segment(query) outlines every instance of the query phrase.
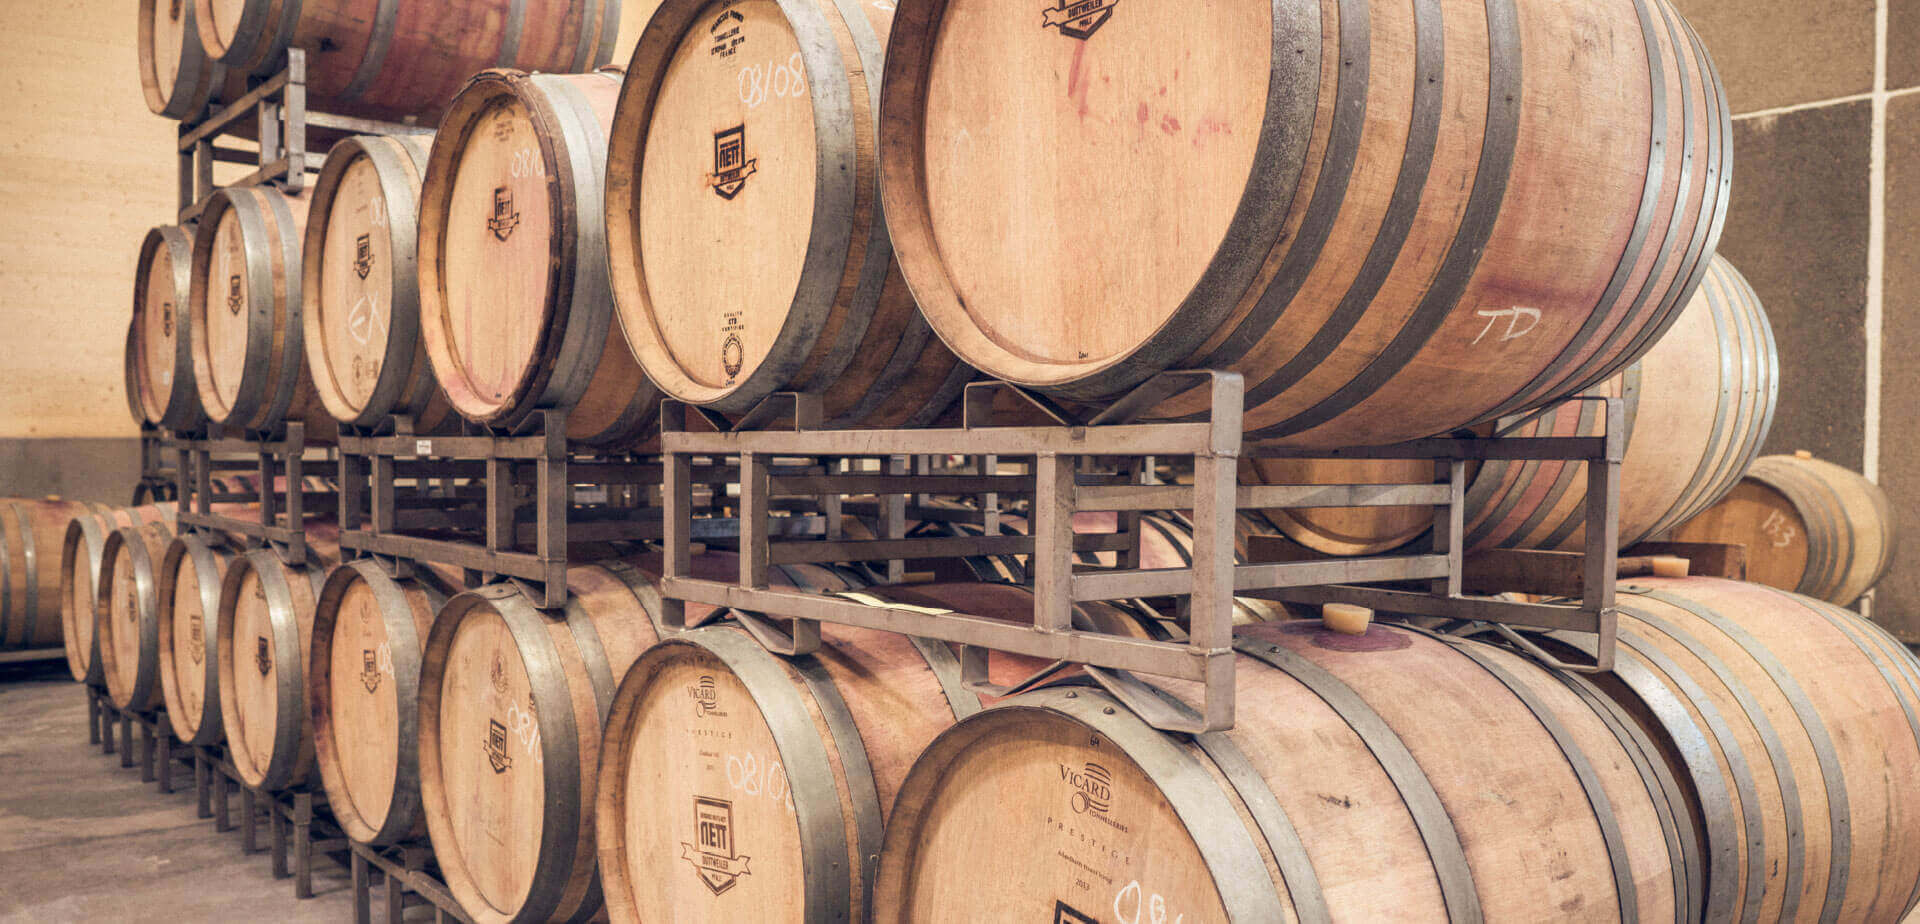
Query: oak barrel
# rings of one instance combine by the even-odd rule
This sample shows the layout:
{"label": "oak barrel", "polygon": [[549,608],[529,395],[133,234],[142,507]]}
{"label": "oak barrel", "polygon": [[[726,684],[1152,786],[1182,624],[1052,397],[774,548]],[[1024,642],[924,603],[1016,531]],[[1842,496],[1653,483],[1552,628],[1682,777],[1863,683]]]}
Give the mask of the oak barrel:
{"label": "oak barrel", "polygon": [[510,585],[491,585],[453,596],[435,618],[422,659],[418,713],[420,792],[429,835],[447,887],[475,923],[590,919],[603,906],[595,854],[593,807],[604,704],[612,701],[615,684],[637,657],[664,634],[652,578],[631,565],[614,563],[571,568],[567,579],[571,595],[564,611],[543,612]]}
{"label": "oak barrel", "polygon": [[430,136],[353,136],[334,144],[315,183],[302,251],[304,347],[315,391],[328,412],[341,423],[359,427],[373,427],[392,413],[414,417],[414,432],[430,433],[452,419],[421,344],[416,250],[419,190],[430,150]]}
{"label": "oak barrel", "polygon": [[[1856,613],[1775,588],[1707,578],[1637,580],[1621,586],[1617,666],[1594,680],[1644,727],[1676,774],[1692,780],[1708,861],[1706,920],[1896,921],[1911,913],[1920,894],[1920,810],[1901,783],[1920,772],[1920,665],[1902,645]],[[1591,637],[1566,636],[1559,643],[1591,652]]]}
{"label": "oak barrel", "polygon": [[136,269],[133,298],[132,369],[130,381],[141,417],[159,426],[179,430],[193,429],[205,419],[195,383],[189,314],[194,236],[192,227],[158,226],[149,231],[142,244]]}
{"label": "oak barrel", "polygon": [[159,610],[159,661],[163,698],[174,735],[191,747],[211,746],[224,740],[225,728],[221,709],[218,634],[223,579],[238,553],[237,545],[222,537],[185,531],[170,544],[160,565]]}
{"label": "oak barrel", "polygon": [[191,119],[199,116],[211,100],[228,86],[229,74],[206,51],[199,38],[193,0],[140,0],[138,7],[137,40],[138,69],[147,104],[155,114],[174,119]]}
{"label": "oak barrel", "polygon": [[163,699],[159,673],[159,581],[157,569],[175,535],[174,524],[164,519],[114,529],[102,547],[95,620],[96,645],[109,700],[120,710],[146,712],[160,705]]}
{"label": "oak barrel", "polygon": [[1823,460],[1797,454],[1761,457],[1723,500],[1673,531],[1675,541],[1735,543],[1747,546],[1747,579],[1843,605],[1851,604],[1888,572],[1896,548],[1893,509],[1881,488],[1858,473]]}
{"label": "oak barrel", "polygon": [[308,689],[316,761],[332,813],[351,840],[382,846],[426,834],[419,811],[417,695],[422,646],[437,612],[460,588],[458,570],[416,564],[413,577],[395,578],[372,559],[345,562],[331,572],[318,597],[313,624]]}
{"label": "oak barrel", "polygon": [[289,195],[273,187],[226,187],[211,195],[197,225],[192,261],[188,334],[196,388],[203,408],[210,421],[243,431],[268,430],[289,419],[305,419],[310,441],[330,439],[334,428],[314,397],[304,361],[300,246],[311,196]]}
{"label": "oak barrel", "polygon": [[268,73],[284,67],[289,47],[306,50],[309,105],[320,111],[393,119],[415,114],[428,121],[443,112],[464,81],[475,72],[495,66],[552,72],[582,72],[609,61],[620,23],[621,0],[464,0],[458,3],[404,3],[363,0],[183,0],[193,5],[200,42],[221,62],[243,72]]}
{"label": "oak barrel", "polygon": [[603,446],[632,445],[656,418],[659,396],[636,364],[615,321],[607,284],[602,182],[606,159],[606,133],[620,87],[620,74],[542,75],[496,70],[478,74],[468,83],[439,127],[421,192],[419,263],[421,333],[435,375],[455,410],[472,421],[510,427],[539,409],[567,409],[569,440]]}
{"label": "oak barrel", "polygon": [[[1731,264],[1715,255],[1705,279],[1672,327],[1646,355],[1619,375],[1581,394],[1622,399],[1627,445],[1620,475],[1619,541],[1622,548],[1652,538],[1724,496],[1757,455],[1773,421],[1779,386],[1778,351],[1765,313],[1749,285]],[[1470,466],[1464,537],[1472,550],[1500,547],[1574,551],[1584,547],[1586,467],[1584,463],[1497,460]],[[1266,520],[1292,540],[1315,551],[1336,555],[1368,555],[1397,549],[1430,534],[1434,511],[1426,506],[1261,511]],[[1267,484],[1424,483],[1436,479],[1432,462],[1262,458],[1242,461],[1242,482]],[[1503,421],[1517,437],[1598,436],[1607,431],[1601,403],[1575,399],[1533,421]]]}
{"label": "oak barrel", "polygon": [[[609,916],[616,924],[659,920],[860,921],[872,907],[872,878],[886,814],[914,757],[942,729],[982,708],[982,697],[962,686],[959,660],[948,644],[885,632],[826,623],[819,652],[791,660],[770,655],[746,630],[725,624],[684,632],[651,647],[626,673],[608,715],[599,780],[596,824]],[[865,602],[962,609],[985,617],[1032,620],[1032,591],[1014,585],[958,583],[870,589],[855,596]],[[1111,631],[1137,635],[1140,629],[1130,616],[1107,604],[1077,604],[1078,616]]]}
{"label": "oak barrel", "polygon": [[[0,498],[0,649],[33,648],[63,644],[68,637],[65,618],[66,596],[64,580],[63,542],[71,520],[86,513],[87,507],[76,502]],[[68,646],[70,667],[72,647]]]}
{"label": "oak barrel", "polygon": [[878,83],[893,5],[823,0],[786,4],[674,0],[656,8],[636,46],[610,136],[606,208],[610,267],[620,320],[642,366],[665,393],[684,401],[740,415],[777,390],[821,393],[829,425],[924,426],[954,404],[973,373],[932,334],[899,273],[880,209],[876,152]]}
{"label": "oak barrel", "polygon": [[[1646,356],[1622,374],[1582,394],[1621,398],[1628,441],[1620,472],[1619,540],[1622,548],[1653,538],[1711,505],[1733,488],[1759,455],[1775,414],[1779,385],[1779,355],[1770,325],[1755,292],[1731,264],[1716,255],[1701,287],[1669,331]],[[1586,464],[1582,463],[1489,461],[1481,467],[1468,493],[1465,539],[1470,549],[1493,547],[1574,550],[1585,547]],[[1513,432],[1513,436],[1593,436],[1607,432],[1599,402],[1575,400]]]}
{"label": "oak barrel", "polygon": [[[1496,419],[1602,382],[1640,354],[1692,293],[1722,226],[1730,178],[1731,121],[1718,78],[1696,35],[1666,0],[1574,0],[1555,3],[1367,4],[1351,0],[1295,0],[1274,4],[1057,4],[1042,11],[1012,0],[961,9],[941,0],[902,0],[895,15],[883,84],[879,138],[883,202],[902,271],[929,322],[961,358],[988,374],[1077,402],[1107,402],[1164,369],[1225,368],[1245,376],[1248,438],[1309,448],[1395,443]],[[1202,388],[1164,404],[1167,415],[1204,411]]]}
{"label": "oak barrel", "polygon": [[[104,688],[106,682],[99,655],[99,640],[96,634],[98,592],[107,538],[119,528],[172,519],[173,511],[171,504],[128,508],[71,504],[53,513],[41,525],[62,524],[57,571],[43,575],[39,581],[53,583],[57,591],[50,599],[40,587],[38,599],[44,604],[51,599],[57,607],[57,621],[69,668],[75,680]],[[27,545],[35,559],[43,555],[41,567],[54,561],[52,543],[40,544],[51,535],[44,532]],[[17,554],[13,531],[6,534],[9,558]],[[9,585],[18,588],[17,570],[9,569]],[[8,511],[0,508],[0,524],[4,524]]]}
{"label": "oak barrel", "polygon": [[1690,920],[1693,831],[1689,819],[1618,715],[1580,694],[1578,677],[1554,675],[1474,641],[1449,640],[1376,623],[1359,636],[1330,632],[1317,619],[1244,627],[1236,633],[1238,722],[1231,731],[1190,736],[1158,733],[1100,689],[1057,685],[1010,698],[941,734],[915,763],[893,804],[876,887],[877,921],[994,920],[1130,921],[1533,920]]}
{"label": "oak barrel", "polygon": [[223,576],[216,618],[217,672],[221,718],[230,759],[241,781],[261,791],[280,791],[308,782],[313,771],[313,729],[306,703],[306,677],[316,599],[337,551],[325,527],[309,526],[307,538],[308,560],[291,566],[271,549],[254,549],[235,556]]}

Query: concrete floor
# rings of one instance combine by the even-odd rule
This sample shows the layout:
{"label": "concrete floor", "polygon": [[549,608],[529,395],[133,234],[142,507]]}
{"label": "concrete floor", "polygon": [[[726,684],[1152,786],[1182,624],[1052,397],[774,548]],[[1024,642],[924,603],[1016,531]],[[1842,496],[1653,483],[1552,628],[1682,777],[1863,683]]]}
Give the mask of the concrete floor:
{"label": "concrete floor", "polygon": [[212,821],[196,818],[190,771],[176,776],[176,792],[162,796],[154,783],[140,783],[138,768],[121,769],[118,758],[86,743],[85,694],[60,665],[29,669],[0,666],[0,922],[154,921],[177,922],[268,920],[281,924],[352,921],[350,881],[344,868],[326,857],[315,857],[313,900],[295,900],[291,880],[274,880],[266,852],[243,856],[238,832],[216,833]]}

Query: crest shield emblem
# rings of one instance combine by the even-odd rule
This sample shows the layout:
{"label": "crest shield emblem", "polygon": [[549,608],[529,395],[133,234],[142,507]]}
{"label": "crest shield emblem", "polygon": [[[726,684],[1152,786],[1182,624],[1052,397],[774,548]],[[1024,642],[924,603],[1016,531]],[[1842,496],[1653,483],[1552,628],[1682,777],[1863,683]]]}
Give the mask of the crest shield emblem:
{"label": "crest shield emblem", "polygon": [[748,178],[757,171],[757,158],[746,157],[745,126],[741,125],[714,133],[714,172],[709,178],[709,184],[722,199],[733,200],[744,187]]}
{"label": "crest shield emblem", "polygon": [[517,227],[520,217],[514,205],[512,190],[508,187],[502,186],[495,189],[493,197],[493,214],[488,220],[488,227],[498,241],[505,242]]}
{"label": "crest shield emblem", "polygon": [[381,681],[381,673],[378,667],[375,651],[369,649],[363,649],[363,669],[360,676],[363,684],[369,693],[375,693]]}
{"label": "crest shield emblem", "polygon": [[485,746],[485,751],[491,766],[496,774],[503,773],[512,766],[512,759],[507,749],[508,729],[496,720],[489,719],[489,724]]}
{"label": "crest shield emblem", "polygon": [[233,274],[230,278],[227,302],[230,312],[236,315],[240,313],[244,300],[242,277],[238,274]]}
{"label": "crest shield emblem", "polygon": [[356,257],[353,265],[358,278],[364,280],[369,276],[373,263],[373,256],[371,252],[370,233],[358,235],[356,239]]}
{"label": "crest shield emblem", "polygon": [[741,877],[749,874],[748,857],[737,854],[732,823],[731,802],[696,795],[694,799],[695,843],[682,843],[684,859],[693,865],[702,882],[715,895],[723,894],[732,888]]}
{"label": "crest shield emblem", "polygon": [[1043,28],[1056,28],[1064,35],[1085,41],[1110,20],[1119,0],[1057,0],[1051,5],[1043,8]]}
{"label": "crest shield emblem", "polygon": [[256,665],[261,675],[265,676],[271,671],[273,663],[271,642],[268,638],[261,636],[257,638],[256,653]]}

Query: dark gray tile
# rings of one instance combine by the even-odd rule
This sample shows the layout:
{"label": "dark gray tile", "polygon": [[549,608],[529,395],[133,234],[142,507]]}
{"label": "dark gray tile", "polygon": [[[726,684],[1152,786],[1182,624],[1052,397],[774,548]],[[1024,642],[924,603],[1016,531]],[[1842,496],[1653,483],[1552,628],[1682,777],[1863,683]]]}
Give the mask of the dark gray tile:
{"label": "dark gray tile", "polygon": [[1920,541],[1916,541],[1916,530],[1920,530],[1920,376],[1913,371],[1920,358],[1920,95],[1893,99],[1889,107],[1887,206],[1887,251],[1883,326],[1880,482],[1893,504],[1897,530],[1905,526],[1905,540],[1899,543],[1891,573],[1882,581],[1875,611],[1877,619],[1901,628],[1908,638],[1920,638]]}
{"label": "dark gray tile", "polygon": [[1777,337],[1781,358],[1780,406],[1767,447],[1775,453],[1805,449],[1836,463],[1857,468],[1862,462],[1864,431],[1864,334],[1869,202],[1870,104],[1862,102],[1736,122],[1734,193],[1720,252],[1750,279],[1767,310]]}
{"label": "dark gray tile", "polygon": [[1920,86],[1920,0],[1889,0],[1889,89],[1899,89]]}
{"label": "dark gray tile", "polygon": [[1693,23],[1714,58],[1726,84],[1734,112],[1748,112],[1868,92],[1872,89],[1875,49],[1875,0],[1675,0],[1675,6]]}

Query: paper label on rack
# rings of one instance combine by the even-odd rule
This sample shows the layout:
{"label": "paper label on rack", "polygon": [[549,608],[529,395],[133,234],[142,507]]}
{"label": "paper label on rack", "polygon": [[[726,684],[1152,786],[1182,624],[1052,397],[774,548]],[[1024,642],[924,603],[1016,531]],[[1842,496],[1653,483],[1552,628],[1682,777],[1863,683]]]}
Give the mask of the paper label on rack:
{"label": "paper label on rack", "polygon": [[416,441],[416,455],[423,456],[427,456],[432,454],[432,441],[427,439],[420,439]]}

